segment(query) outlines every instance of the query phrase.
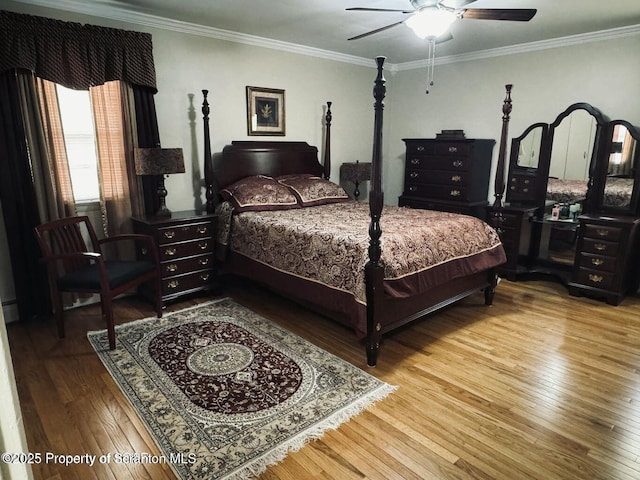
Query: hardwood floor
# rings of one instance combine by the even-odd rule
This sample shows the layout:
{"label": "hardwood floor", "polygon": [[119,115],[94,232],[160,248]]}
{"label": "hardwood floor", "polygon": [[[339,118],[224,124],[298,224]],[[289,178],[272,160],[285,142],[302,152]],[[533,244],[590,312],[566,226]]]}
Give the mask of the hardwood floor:
{"label": "hardwood floor", "polygon": [[[267,470],[260,478],[287,480],[314,479],[640,479],[640,298],[628,297],[616,308],[591,299],[570,297],[560,284],[549,282],[500,282],[492,307],[486,307],[480,294],[385,338],[377,368],[367,368],[364,351],[351,331],[282,298],[250,285],[231,281],[224,294],[325,349],[399,387],[396,393]],[[101,455],[116,452],[160,454],[148,432],[87,342],[86,330],[103,329],[97,306],[73,310],[67,317],[67,339],[58,340],[52,322],[8,325],[8,331],[30,452]],[[65,467],[51,462],[34,465],[35,479],[175,479],[169,465],[111,463]],[[151,306],[127,297],[117,302],[116,315],[122,322],[154,315]],[[169,306],[169,312],[204,300],[202,296]]]}

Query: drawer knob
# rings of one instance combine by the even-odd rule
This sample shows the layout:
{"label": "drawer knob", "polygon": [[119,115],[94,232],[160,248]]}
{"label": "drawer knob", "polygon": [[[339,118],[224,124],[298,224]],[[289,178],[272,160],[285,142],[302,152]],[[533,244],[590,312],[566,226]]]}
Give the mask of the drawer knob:
{"label": "drawer knob", "polygon": [[419,165],[420,163],[420,159],[414,158],[410,160],[410,163],[413,165]]}
{"label": "drawer knob", "polygon": [[605,229],[597,229],[596,231],[597,235],[601,237],[605,237],[609,235],[609,231]]}
{"label": "drawer knob", "polygon": [[530,183],[530,179],[529,181],[528,179],[524,181],[525,184],[529,184]]}
{"label": "drawer knob", "polygon": [[592,260],[591,258],[591,263],[596,266],[600,266],[604,264],[605,263],[604,260],[597,258],[593,258]]}
{"label": "drawer knob", "polygon": [[177,271],[178,267],[177,264],[173,263],[167,265],[166,270],[169,272],[173,272]]}
{"label": "drawer knob", "polygon": [[449,146],[448,149],[449,153],[456,153],[458,152],[458,148],[455,146]]}
{"label": "drawer knob", "polygon": [[423,152],[425,149],[426,148],[422,145],[420,145],[416,147],[417,151]]}
{"label": "drawer knob", "polygon": [[451,190],[450,192],[450,196],[455,197],[457,197],[461,194],[459,190]]}
{"label": "drawer knob", "polygon": [[177,280],[172,280],[168,283],[168,287],[172,289],[178,288],[179,284],[179,281]]}
{"label": "drawer knob", "polygon": [[456,182],[460,182],[462,181],[462,177],[459,175],[454,175],[451,177],[451,181]]}
{"label": "drawer knob", "polygon": [[529,190],[528,188],[523,188],[523,193],[527,193]]}
{"label": "drawer knob", "polygon": [[148,252],[148,249],[146,247],[142,247],[144,248],[141,248],[141,254],[144,256],[146,256]]}
{"label": "drawer knob", "polygon": [[199,241],[198,246],[201,250],[206,250],[208,246],[208,242],[200,242]]}
{"label": "drawer knob", "polygon": [[203,281],[207,281],[209,279],[210,275],[209,273],[204,273],[200,275],[201,280]]}
{"label": "drawer knob", "polygon": [[595,283],[599,283],[603,281],[603,276],[594,274],[589,274],[589,276],[588,277],[591,282]]}
{"label": "drawer knob", "polygon": [[175,237],[175,231],[171,230],[170,231],[166,231],[165,230],[164,235],[166,239],[171,239]]}
{"label": "drawer knob", "polygon": [[419,174],[418,172],[411,172],[410,174],[410,178],[414,179],[418,178]]}
{"label": "drawer knob", "polygon": [[207,232],[207,226],[202,226],[198,227],[198,233],[203,234]]}
{"label": "drawer knob", "polygon": [[594,248],[599,251],[604,251],[606,250],[606,246],[605,244],[597,243],[595,245],[594,243]]}
{"label": "drawer knob", "polygon": [[414,192],[418,190],[418,188],[417,187],[412,185],[412,186],[409,187],[409,191],[412,192]]}
{"label": "drawer knob", "polygon": [[452,162],[452,165],[457,168],[462,167],[463,163],[461,160],[456,160]]}
{"label": "drawer knob", "polygon": [[203,258],[199,260],[200,265],[208,265],[209,263],[209,258]]}
{"label": "drawer knob", "polygon": [[168,248],[165,250],[165,254],[169,256],[172,256],[176,254],[176,248]]}

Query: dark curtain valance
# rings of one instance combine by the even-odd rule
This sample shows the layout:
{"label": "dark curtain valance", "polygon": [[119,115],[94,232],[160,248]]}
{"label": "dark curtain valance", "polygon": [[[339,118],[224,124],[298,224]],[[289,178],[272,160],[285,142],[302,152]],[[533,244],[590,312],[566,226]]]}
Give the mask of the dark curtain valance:
{"label": "dark curtain valance", "polygon": [[0,11],[0,72],[13,69],[25,69],[33,72],[37,76],[71,88],[84,89],[113,80],[121,80],[133,85],[148,87],[157,92],[156,80],[152,49],[152,42],[150,34],[56,20],[40,17],[4,11]]}

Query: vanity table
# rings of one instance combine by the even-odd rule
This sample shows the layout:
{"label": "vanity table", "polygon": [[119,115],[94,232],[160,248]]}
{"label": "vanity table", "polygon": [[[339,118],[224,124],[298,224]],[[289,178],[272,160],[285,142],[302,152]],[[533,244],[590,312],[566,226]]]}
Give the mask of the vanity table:
{"label": "vanity table", "polygon": [[[596,108],[586,103],[576,103],[567,108],[552,123],[537,122],[528,127],[520,136],[512,139],[506,181],[505,205],[500,207],[502,215],[501,233],[508,260],[499,273],[508,278],[518,280],[547,274],[565,284],[572,295],[583,295],[605,300],[615,306],[629,293],[638,291],[640,259],[636,253],[640,247],[640,201],[640,130],[623,120],[610,121]],[[563,206],[565,213],[562,217],[552,216],[553,207]],[[497,218],[496,208],[488,207],[489,218]],[[573,213],[565,215],[571,205]]]}

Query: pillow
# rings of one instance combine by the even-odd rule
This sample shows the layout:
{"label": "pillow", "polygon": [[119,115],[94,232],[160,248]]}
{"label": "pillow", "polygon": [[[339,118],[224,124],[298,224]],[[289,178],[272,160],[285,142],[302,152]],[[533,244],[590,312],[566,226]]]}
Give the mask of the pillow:
{"label": "pillow", "polygon": [[299,207],[298,202],[296,197],[289,188],[275,180],[274,178],[262,175],[258,175],[244,178],[225,188],[220,193],[223,198],[231,203],[237,212],[252,211],[281,210],[295,208]]}
{"label": "pillow", "polygon": [[316,176],[302,175],[288,175],[276,178],[280,183],[290,188],[298,199],[301,206],[310,206],[348,201],[350,198],[343,188],[339,185]]}

